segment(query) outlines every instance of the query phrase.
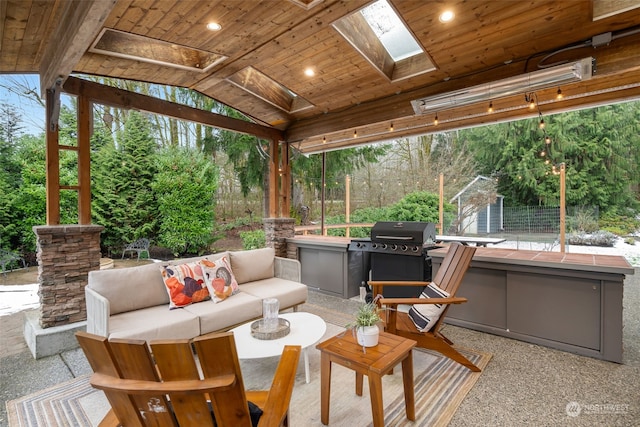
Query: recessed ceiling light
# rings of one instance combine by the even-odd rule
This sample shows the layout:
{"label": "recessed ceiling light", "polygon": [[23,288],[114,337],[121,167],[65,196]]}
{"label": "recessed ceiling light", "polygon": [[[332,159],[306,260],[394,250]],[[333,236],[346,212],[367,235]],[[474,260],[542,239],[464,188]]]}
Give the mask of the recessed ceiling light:
{"label": "recessed ceiling light", "polygon": [[207,29],[208,29],[212,31],[218,31],[222,28],[220,24],[216,22],[211,22],[207,24]]}
{"label": "recessed ceiling light", "polygon": [[452,10],[447,10],[440,14],[439,19],[440,22],[445,23],[452,21],[454,19],[455,15]]}
{"label": "recessed ceiling light", "polygon": [[311,77],[315,76],[315,72],[313,68],[309,67],[304,70],[304,74],[309,77]]}

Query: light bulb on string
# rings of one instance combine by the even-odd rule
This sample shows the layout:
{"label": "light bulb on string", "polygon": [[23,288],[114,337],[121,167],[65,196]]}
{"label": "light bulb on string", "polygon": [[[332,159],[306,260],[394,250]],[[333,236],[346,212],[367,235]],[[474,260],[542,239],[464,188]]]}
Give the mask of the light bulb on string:
{"label": "light bulb on string", "polygon": [[557,92],[556,99],[559,100],[563,99],[563,94],[561,88],[558,88]]}
{"label": "light bulb on string", "polygon": [[494,111],[492,102],[490,102],[488,109],[488,113],[493,113],[493,111]]}
{"label": "light bulb on string", "polygon": [[434,125],[436,125],[437,127],[439,120],[438,121],[438,116],[436,113],[434,120]]}

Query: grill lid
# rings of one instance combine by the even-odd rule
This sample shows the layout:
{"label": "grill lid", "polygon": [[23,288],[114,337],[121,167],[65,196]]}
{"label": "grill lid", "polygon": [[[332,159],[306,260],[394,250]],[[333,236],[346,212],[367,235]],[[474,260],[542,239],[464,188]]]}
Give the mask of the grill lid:
{"label": "grill lid", "polygon": [[383,243],[397,243],[423,245],[425,243],[432,243],[435,241],[436,231],[434,223],[424,222],[378,222],[371,228],[371,241]]}

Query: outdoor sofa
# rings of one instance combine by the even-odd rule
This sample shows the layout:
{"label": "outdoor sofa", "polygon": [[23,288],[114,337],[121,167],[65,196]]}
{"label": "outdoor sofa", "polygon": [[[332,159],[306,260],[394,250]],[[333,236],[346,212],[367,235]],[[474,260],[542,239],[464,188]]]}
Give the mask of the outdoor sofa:
{"label": "outdoor sofa", "polygon": [[[188,339],[213,332],[226,330],[243,323],[262,317],[262,300],[266,298],[277,298],[281,309],[295,308],[306,301],[308,293],[307,286],[300,282],[300,264],[298,260],[276,257],[272,247],[245,251],[230,251],[202,257],[148,264],[130,268],[90,271],[85,291],[87,308],[87,332],[111,338],[154,340],[159,339]],[[196,303],[190,303],[174,308],[176,300],[180,304],[179,298],[170,297],[172,274],[184,270],[189,265],[228,266],[237,282],[237,291],[233,292],[229,286],[217,290],[207,287],[211,291],[209,296]],[[199,293],[206,292],[203,287],[192,293],[194,302]]]}

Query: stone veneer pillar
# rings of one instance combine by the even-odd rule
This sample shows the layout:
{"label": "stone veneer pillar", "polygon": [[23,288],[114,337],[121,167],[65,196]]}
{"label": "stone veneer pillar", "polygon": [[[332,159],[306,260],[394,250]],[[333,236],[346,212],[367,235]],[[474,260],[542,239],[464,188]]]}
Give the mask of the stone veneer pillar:
{"label": "stone veneer pillar", "polygon": [[86,306],[84,288],[87,284],[89,271],[100,269],[100,234],[104,227],[97,225],[60,225],[56,226],[33,226],[37,239],[37,248],[40,312],[40,327],[45,328],[64,325],[86,320]]}
{"label": "stone veneer pillar", "polygon": [[281,257],[287,257],[287,244],[286,239],[295,236],[295,219],[291,218],[264,218],[263,221],[265,233],[266,246],[271,247],[275,249],[275,255]]}

